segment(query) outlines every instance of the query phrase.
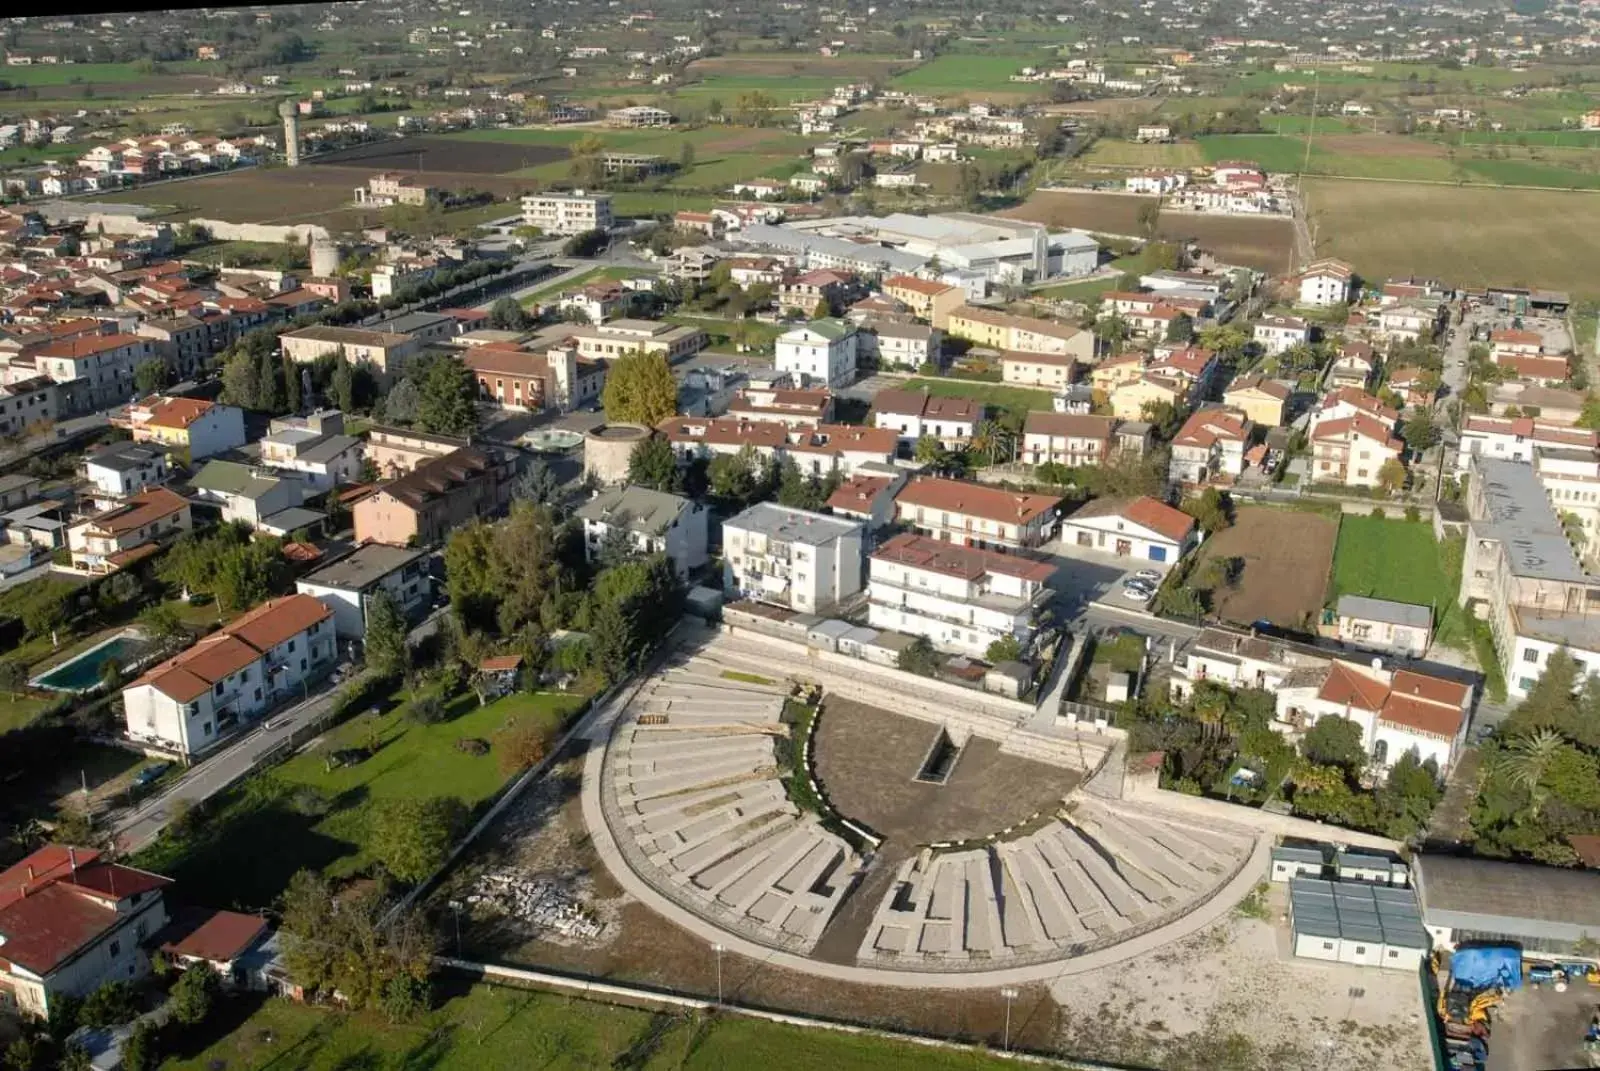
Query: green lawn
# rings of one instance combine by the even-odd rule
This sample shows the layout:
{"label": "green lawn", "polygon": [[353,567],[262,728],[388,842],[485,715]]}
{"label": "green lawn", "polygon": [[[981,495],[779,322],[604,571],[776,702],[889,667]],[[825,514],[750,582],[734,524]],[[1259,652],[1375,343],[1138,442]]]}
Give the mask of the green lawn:
{"label": "green lawn", "polygon": [[[556,694],[514,695],[480,708],[471,692],[450,701],[447,720],[424,727],[408,718],[409,703],[402,702],[378,716],[360,714],[331,731],[319,746],[232,788],[209,806],[199,833],[185,841],[166,834],[138,855],[140,865],[176,879],[189,900],[216,905],[242,904],[254,908],[270,905],[296,870],[314,867],[337,877],[361,873],[372,861],[365,844],[374,803],[389,798],[452,796],[473,807],[493,796],[507,780],[498,763],[496,734],[512,719],[531,713],[555,727],[580,704],[582,697]],[[336,750],[370,747],[377,744],[374,755],[353,765],[330,770],[324,757]],[[491,743],[490,754],[473,755],[456,747],[457,742],[471,737]]]}
{"label": "green lawn", "polygon": [[1121,282],[1121,276],[1108,276],[1034,290],[1032,295],[1037,297],[1085,302],[1094,300],[1107,291],[1117,289]]}
{"label": "green lawn", "polygon": [[1341,517],[1327,602],[1332,605],[1341,594],[1354,594],[1432,607],[1438,640],[1452,645],[1462,637],[1456,600],[1459,578],[1450,577],[1448,548],[1440,547],[1429,524],[1346,514]]}
{"label": "green lawn", "polygon": [[[165,1071],[356,1071],[525,1071],[583,1071],[594,1068],[630,1068],[646,1071],[739,1071],[752,1067],[805,1071],[970,1071],[1014,1066],[1014,1062],[978,1053],[949,1052],[909,1042],[786,1026],[732,1016],[719,1020],[690,1020],[536,991],[479,985],[454,994],[419,1023],[395,1027],[378,1015],[354,1014],[275,999],[262,1003],[227,1035],[212,1042],[205,1025],[187,1036],[189,1048],[164,1062]],[[225,1005],[218,1020],[235,1008]]]}
{"label": "green lawn", "polygon": [[0,694],[0,734],[28,725],[57,699],[55,693],[24,694],[13,697]]}
{"label": "green lawn", "polygon": [[561,283],[546,286],[522,298],[521,303],[526,306],[552,298],[562,292],[580,288],[592,282],[608,279],[619,279],[633,277],[644,273],[637,269],[612,267],[592,269]]}
{"label": "green lawn", "polygon": [[[28,66],[7,66],[0,74],[0,80],[15,86],[40,86],[79,83],[120,83],[154,79],[161,76],[142,72],[135,63],[78,63],[74,64],[36,64]],[[175,65],[164,65],[166,70],[175,73]]]}
{"label": "green lawn", "polygon": [[1031,411],[1052,409],[1052,400],[1049,392],[1035,389],[918,377],[908,381],[905,388],[913,390],[926,389],[935,396],[968,398],[978,400],[991,407],[1021,414]]}
{"label": "green lawn", "polygon": [[924,92],[942,96],[954,96],[967,91],[984,91],[1032,93],[1041,91],[1041,83],[1010,82],[1011,76],[1019,73],[1022,67],[1040,64],[1042,54],[979,54],[947,53],[895,77],[890,84],[895,88],[915,92]]}

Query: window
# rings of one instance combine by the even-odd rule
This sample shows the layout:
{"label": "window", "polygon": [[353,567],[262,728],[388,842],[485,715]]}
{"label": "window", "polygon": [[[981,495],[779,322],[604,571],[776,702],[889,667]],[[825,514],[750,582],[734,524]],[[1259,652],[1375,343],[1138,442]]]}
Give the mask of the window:
{"label": "window", "polygon": [[120,940],[115,940],[110,943],[109,949],[110,955],[114,958],[120,955],[121,947]]}
{"label": "window", "polygon": [[1357,945],[1354,951],[1356,955],[1360,955],[1365,954],[1366,950],[1366,946]]}
{"label": "window", "polygon": [[213,731],[211,721],[203,722],[202,731],[204,736],[209,737]]}
{"label": "window", "polygon": [[1334,947],[1333,943],[1329,942],[1323,942],[1322,946],[1323,950],[1332,951]]}
{"label": "window", "polygon": [[1532,648],[1524,649],[1523,656],[1523,661],[1533,664],[1538,664],[1540,653],[1537,649]]}
{"label": "window", "polygon": [[294,653],[296,641],[292,639],[288,643],[287,650],[290,654]]}

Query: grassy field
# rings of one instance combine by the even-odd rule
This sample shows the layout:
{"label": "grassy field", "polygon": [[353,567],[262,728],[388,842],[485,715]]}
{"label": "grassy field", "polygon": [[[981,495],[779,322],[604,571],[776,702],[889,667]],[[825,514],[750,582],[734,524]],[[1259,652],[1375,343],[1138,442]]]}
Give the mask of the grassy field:
{"label": "grassy field", "polygon": [[1001,385],[917,377],[907,381],[906,389],[929,391],[933,396],[967,398],[979,401],[990,407],[1020,413],[1038,410],[1049,410],[1052,404],[1051,395],[1047,391]]}
{"label": "grassy field", "polygon": [[1039,55],[1022,53],[1012,54],[981,54],[947,53],[896,77],[891,83],[894,88],[949,97],[963,93],[984,91],[1037,93],[1041,90],[1037,83],[1020,83],[1009,80],[1025,66],[1035,65],[1042,60]]}
{"label": "grassy field", "polygon": [[[576,1071],[595,1068],[631,1068],[640,1071],[727,1071],[760,1066],[796,1071],[972,1071],[1015,1066],[1013,1061],[972,1053],[947,1052],[912,1043],[785,1026],[731,1016],[723,1019],[680,1018],[637,1009],[588,1002],[549,993],[483,985],[453,990],[443,1004],[416,1024],[395,1027],[377,1015],[348,1013],[275,999],[260,1003],[224,1037],[210,1042],[202,1027],[189,1049],[164,1062],[165,1071],[214,1071],[219,1068],[288,1071]],[[225,1008],[237,1015],[252,1008],[249,997]]]}
{"label": "grassy field", "polygon": [[1456,621],[1456,591],[1441,565],[1441,551],[1429,524],[1347,515],[1341,517],[1327,599],[1331,607],[1340,595],[1353,594],[1429,606],[1442,641],[1449,642],[1460,628]]}
{"label": "grassy field", "polygon": [[1269,171],[1343,177],[1499,185],[1524,185],[1557,188],[1600,188],[1600,154],[1576,145],[1563,149],[1502,143],[1497,146],[1451,144],[1441,140],[1389,134],[1335,133],[1319,129],[1307,154],[1307,137],[1287,135],[1215,135],[1197,139],[1207,161],[1242,159],[1258,162]]}
{"label": "grassy field", "polygon": [[[246,780],[209,805],[198,834],[184,840],[165,834],[137,857],[141,865],[179,880],[184,896],[202,904],[269,906],[296,870],[313,867],[338,877],[359,873],[372,862],[365,843],[375,804],[385,799],[451,796],[472,807],[494,795],[506,781],[495,751],[497,734],[513,719],[530,714],[556,727],[582,701],[576,695],[513,695],[480,708],[470,692],[449,702],[445,721],[423,726],[409,719],[409,702],[399,702],[380,715],[362,714],[326,734],[320,745],[265,773]],[[338,749],[373,748],[372,756],[360,762],[330,771],[324,756]],[[481,739],[491,744],[490,754],[474,755],[455,746],[463,739]]]}
{"label": "grassy field", "polygon": [[1033,297],[1078,301],[1091,301],[1107,291],[1117,289],[1121,281],[1121,276],[1109,276],[1049,287],[1032,291]]}
{"label": "grassy field", "polygon": [[1574,192],[1436,186],[1311,179],[1304,184],[1319,255],[1346,258],[1366,279],[1417,274],[1448,278],[1455,286],[1516,285],[1562,289],[1592,297],[1600,295],[1593,267],[1600,255],[1600,195]]}
{"label": "grassy field", "polygon": [[589,283],[603,280],[629,278],[643,273],[635,269],[612,267],[608,268],[595,268],[562,282],[543,287],[522,298],[521,302],[525,307],[543,300],[548,300],[565,291],[581,288]]}
{"label": "grassy field", "polygon": [[78,83],[123,83],[145,81],[161,77],[141,70],[136,63],[123,63],[36,64],[29,66],[7,66],[0,74],[0,80],[15,86],[45,86]]}
{"label": "grassy field", "polygon": [[1190,141],[1168,144],[1144,144],[1101,137],[1078,160],[1087,167],[1186,168],[1206,163],[1207,159],[1197,142]]}

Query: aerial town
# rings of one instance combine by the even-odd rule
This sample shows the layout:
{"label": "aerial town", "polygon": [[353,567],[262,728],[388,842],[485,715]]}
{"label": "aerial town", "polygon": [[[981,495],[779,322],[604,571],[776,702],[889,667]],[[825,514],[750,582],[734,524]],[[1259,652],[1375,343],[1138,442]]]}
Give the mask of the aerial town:
{"label": "aerial town", "polygon": [[0,25],[0,1049],[9,1071],[872,1068],[1527,1071],[1600,1066],[1600,283],[1600,6],[1568,0],[1443,4],[1089,0],[982,12],[947,2],[842,5],[363,0],[359,2],[26,15]]}

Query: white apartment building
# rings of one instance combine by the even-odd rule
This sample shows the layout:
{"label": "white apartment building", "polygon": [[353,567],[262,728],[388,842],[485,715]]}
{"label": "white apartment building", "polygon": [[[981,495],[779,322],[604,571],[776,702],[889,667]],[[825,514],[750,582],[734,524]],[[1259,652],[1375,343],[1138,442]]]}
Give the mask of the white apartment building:
{"label": "white apartment building", "polygon": [[1388,426],[1364,414],[1357,414],[1348,418],[1320,421],[1311,437],[1312,457],[1312,479],[1316,482],[1370,488],[1379,486],[1381,469],[1391,460],[1399,460],[1404,450],[1404,443],[1392,434]]}
{"label": "white apartment building", "polygon": [[871,415],[874,428],[895,430],[902,444],[913,444],[925,435],[937,439],[946,450],[961,447],[969,443],[977,425],[984,417],[984,405],[972,399],[938,397],[924,391],[890,389],[878,392],[873,398]]}
{"label": "white apartment building", "polygon": [[96,409],[127,400],[134,392],[134,373],[140,364],[158,357],[155,342],[151,339],[123,334],[82,336],[50,343],[33,352],[37,370],[59,384],[72,384],[68,389],[77,408]]}
{"label": "white apartment building", "polygon": [[1296,346],[1310,342],[1310,328],[1306,322],[1296,317],[1274,316],[1265,318],[1255,324],[1253,331],[1253,340],[1269,355],[1276,355]]}
{"label": "white apartment building", "polygon": [[1532,463],[1537,451],[1554,450],[1573,450],[1587,452],[1591,457],[1600,446],[1600,432],[1552,424],[1530,417],[1494,417],[1474,414],[1466,419],[1461,430],[1455,469],[1457,475],[1466,475],[1474,458]]}
{"label": "white apartment building", "polygon": [[1230,483],[1243,473],[1244,456],[1252,436],[1253,424],[1242,412],[1224,407],[1212,407],[1196,411],[1190,416],[1171,443],[1169,477],[1172,482],[1182,485],[1203,485],[1213,483]]}
{"label": "white apartment building", "polygon": [[265,466],[297,474],[309,490],[320,491],[359,481],[362,471],[362,440],[344,433],[343,414],[337,410],[319,410],[306,416],[291,416],[273,419],[269,426],[269,434],[260,440],[260,460]]}
{"label": "white apartment building", "polygon": [[1354,280],[1353,268],[1348,264],[1337,260],[1319,260],[1308,266],[1298,277],[1298,304],[1304,306],[1326,308],[1346,302],[1350,299]]}
{"label": "white apartment building", "polygon": [[848,321],[830,318],[816,320],[788,331],[777,339],[775,346],[775,366],[778,371],[790,373],[805,386],[824,385],[831,389],[838,389],[851,383],[856,376],[858,342],[856,326]]}
{"label": "white apartment building", "polygon": [[547,234],[562,235],[574,235],[593,230],[609,230],[614,224],[611,194],[585,194],[582,190],[571,193],[559,193],[549,192],[524,195],[521,200],[523,224],[537,227]]}
{"label": "white apartment building", "polygon": [[403,616],[412,620],[429,605],[433,587],[427,569],[427,551],[368,542],[358,545],[354,551],[317,569],[296,581],[296,592],[317,599],[333,613],[334,632],[340,639],[363,640],[366,632],[367,616],[374,598],[381,591],[389,597]]}
{"label": "white apartment building", "polygon": [[985,659],[990,645],[1001,639],[1014,638],[1026,653],[1034,639],[1037,613],[1052,595],[1047,583],[1054,573],[1051,565],[993,551],[969,548],[910,533],[900,533],[883,545],[871,556],[868,591],[869,625],[927,637],[938,649]]}
{"label": "white apartment building", "polygon": [[97,497],[109,499],[121,499],[138,493],[151,486],[164,483],[169,474],[169,459],[165,450],[155,445],[127,443],[113,443],[86,457],[84,464],[84,474],[95,490]]}
{"label": "white apartment building", "polygon": [[927,364],[939,364],[942,353],[942,332],[936,328],[921,324],[874,320],[863,325],[864,329],[858,335],[859,357],[876,359],[880,368],[916,370]]}
{"label": "white apartment building", "polygon": [[706,507],[685,497],[640,486],[629,485],[601,491],[577,509],[574,514],[583,522],[586,560],[596,562],[614,531],[624,531],[634,550],[643,555],[665,554],[681,579],[707,562],[709,515]]}
{"label": "white apartment building", "polygon": [[1027,414],[1024,426],[1022,460],[1033,465],[1052,463],[1070,467],[1097,466],[1104,462],[1111,453],[1115,418],[1090,414],[1032,411]]}
{"label": "white apartment building", "polygon": [[303,696],[305,687],[332,669],[337,655],[332,611],[316,598],[299,593],[270,601],[202,639],[182,653],[150,669],[122,692],[128,738],[170,749],[187,758],[202,753],[284,701]]}
{"label": "white apartment building", "polygon": [[723,523],[724,591],[732,598],[750,598],[807,613],[822,613],[862,589],[862,559],[866,529],[861,523],[766,502],[757,504]]}

